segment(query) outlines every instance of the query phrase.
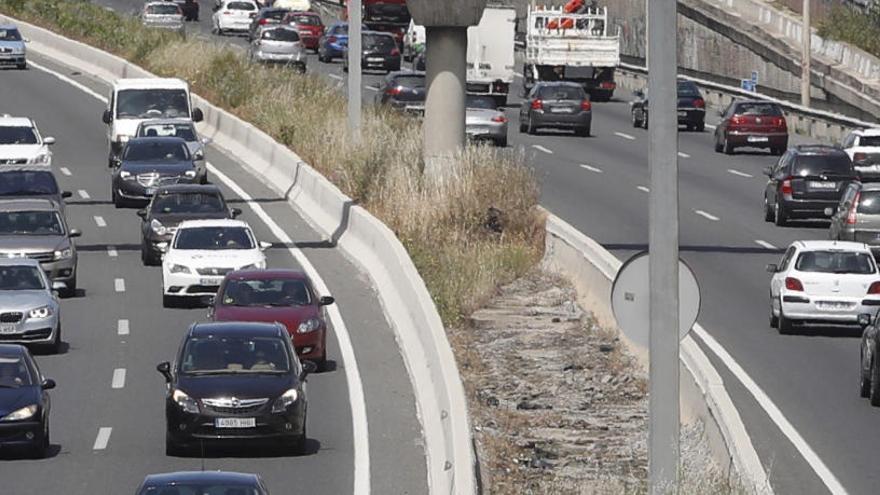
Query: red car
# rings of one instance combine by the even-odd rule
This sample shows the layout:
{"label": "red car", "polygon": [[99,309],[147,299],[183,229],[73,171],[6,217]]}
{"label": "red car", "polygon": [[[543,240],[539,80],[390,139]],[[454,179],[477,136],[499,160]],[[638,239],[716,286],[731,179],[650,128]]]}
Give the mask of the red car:
{"label": "red car", "polygon": [[322,368],[326,361],[326,320],[323,307],[334,303],[334,298],[329,296],[318,296],[308,276],[298,270],[243,270],[230,273],[225,277],[209,310],[209,316],[213,321],[278,322],[284,325],[291,336],[295,350],[301,359],[313,361]]}
{"label": "red car", "polygon": [[745,147],[769,149],[773,155],[782,155],[788,147],[788,131],[785,116],[780,106],[772,102],[760,100],[735,100],[721,113],[722,119],[715,131],[715,151],[727,154],[732,154],[736,148]]}
{"label": "red car", "polygon": [[282,23],[295,27],[300,37],[302,45],[306,48],[317,52],[319,44],[319,40],[324,34],[325,28],[319,15],[311,12],[290,12],[283,18]]}

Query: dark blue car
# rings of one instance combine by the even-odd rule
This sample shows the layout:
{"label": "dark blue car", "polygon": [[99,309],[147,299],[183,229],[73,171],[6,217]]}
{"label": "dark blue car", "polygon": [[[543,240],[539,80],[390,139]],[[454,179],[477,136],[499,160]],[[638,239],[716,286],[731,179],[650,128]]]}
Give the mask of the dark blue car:
{"label": "dark blue car", "polygon": [[[318,48],[318,56],[320,62],[329,63],[335,58],[342,58],[344,50],[348,43],[348,23],[342,22],[336,22],[329,27],[319,41]],[[366,26],[362,29],[366,30]]]}
{"label": "dark blue car", "polygon": [[136,493],[140,495],[173,495],[216,494],[269,495],[269,491],[259,475],[232,472],[210,471],[194,471],[192,472],[178,472],[148,475],[145,479]]}
{"label": "dark blue car", "polygon": [[197,166],[185,140],[178,137],[144,137],[131,139],[125,146],[119,159],[111,161],[112,173],[112,186],[111,197],[117,208],[133,203],[148,204],[158,187],[167,185],[206,182],[205,172]]}
{"label": "dark blue car", "polygon": [[[50,401],[47,391],[55,387],[55,382],[50,379],[44,379],[36,363],[26,348],[20,345],[0,344],[0,443],[3,449],[10,447],[25,448],[32,457],[41,458],[46,455],[49,445],[49,423]],[[1,322],[11,313],[2,313],[0,317]]]}

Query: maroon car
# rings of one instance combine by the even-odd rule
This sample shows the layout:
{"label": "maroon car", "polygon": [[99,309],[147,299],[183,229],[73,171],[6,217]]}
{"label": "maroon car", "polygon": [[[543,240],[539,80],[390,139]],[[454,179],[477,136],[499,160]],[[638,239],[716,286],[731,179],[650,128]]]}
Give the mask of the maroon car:
{"label": "maroon car", "polygon": [[722,119],[715,131],[715,151],[727,154],[732,154],[736,148],[745,147],[769,149],[773,155],[782,155],[788,147],[788,131],[785,116],[780,106],[776,103],[760,100],[734,100],[722,114]]}
{"label": "maroon car", "polygon": [[291,336],[295,350],[301,359],[310,360],[322,367],[326,361],[326,320],[323,307],[334,303],[334,298],[329,296],[318,297],[307,274],[296,270],[243,270],[230,273],[225,277],[209,310],[209,317],[215,321],[278,322],[284,325]]}
{"label": "maroon car", "polygon": [[324,35],[325,28],[319,15],[311,12],[291,12],[286,15],[282,21],[283,24],[287,24],[295,27],[300,37],[303,47],[313,50],[317,52],[320,38]]}

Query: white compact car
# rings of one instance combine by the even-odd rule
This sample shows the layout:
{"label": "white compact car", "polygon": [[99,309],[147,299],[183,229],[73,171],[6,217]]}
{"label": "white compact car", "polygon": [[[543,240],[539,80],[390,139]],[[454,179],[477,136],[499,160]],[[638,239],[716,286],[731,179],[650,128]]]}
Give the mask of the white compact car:
{"label": "white compact car", "polygon": [[859,129],[851,131],[842,141],[842,146],[852,161],[855,169],[863,180],[880,180],[880,129],[874,128],[870,129]]}
{"label": "white compact car", "polygon": [[788,247],[779,265],[768,265],[767,270],[772,273],[770,293],[770,323],[782,334],[792,333],[794,324],[804,322],[843,324],[857,324],[859,315],[865,313],[875,313],[880,306],[880,274],[869,247],[863,243],[836,241],[796,241]]}
{"label": "white compact car", "polygon": [[2,115],[0,119],[0,165],[22,165],[26,164],[51,165],[52,153],[48,147],[56,142],[53,137],[42,137],[33,119],[21,117],[13,117],[9,115]]}
{"label": "white compact car", "polygon": [[215,10],[212,16],[212,33],[219,35],[223,35],[230,32],[236,32],[243,33],[249,30],[253,17],[255,17],[259,9],[258,4],[253,0],[222,0],[219,4],[215,6]]}
{"label": "white compact car", "polygon": [[161,244],[157,246],[164,254],[162,267],[163,275],[163,306],[170,307],[181,298],[196,298],[215,294],[226,274],[240,269],[266,269],[266,259],[263,252],[272,244],[257,241],[250,226],[243,221],[226,219],[183,221],[169,244]]}

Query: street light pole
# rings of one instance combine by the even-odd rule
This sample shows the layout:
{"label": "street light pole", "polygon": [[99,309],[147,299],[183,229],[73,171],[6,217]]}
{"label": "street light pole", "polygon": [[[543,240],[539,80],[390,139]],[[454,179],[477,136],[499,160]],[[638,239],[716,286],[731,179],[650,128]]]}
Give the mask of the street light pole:
{"label": "street light pole", "polygon": [[348,123],[351,136],[354,142],[360,142],[361,136],[362,90],[361,91],[362,77],[361,63],[362,57],[362,0],[348,0],[348,29],[349,33],[348,40],[348,50],[347,54],[348,60]]}
{"label": "street light pole", "polygon": [[678,493],[678,483],[680,424],[679,396],[679,251],[678,150],[677,93],[677,0],[650,0],[648,4],[648,90],[651,108],[651,120],[649,130],[650,197],[649,202],[649,411],[649,494],[656,495]]}
{"label": "street light pole", "polygon": [[809,107],[811,103],[811,96],[810,94],[811,86],[811,5],[810,0],[803,0],[802,48],[802,64],[801,87],[801,105]]}

